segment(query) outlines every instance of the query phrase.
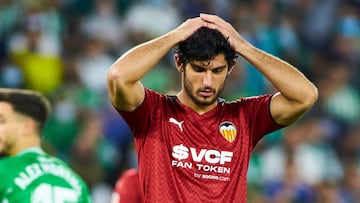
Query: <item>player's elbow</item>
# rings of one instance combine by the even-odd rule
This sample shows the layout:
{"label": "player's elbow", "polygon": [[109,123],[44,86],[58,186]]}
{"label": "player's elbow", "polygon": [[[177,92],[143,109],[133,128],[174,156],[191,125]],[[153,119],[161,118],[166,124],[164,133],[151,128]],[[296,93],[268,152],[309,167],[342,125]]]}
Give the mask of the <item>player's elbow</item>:
{"label": "player's elbow", "polygon": [[118,68],[114,66],[112,66],[109,70],[107,75],[107,79],[109,88],[113,87],[111,86],[119,87],[123,86],[127,83],[127,78],[130,78],[126,76],[126,72],[122,71]]}
{"label": "player's elbow", "polygon": [[123,86],[124,87],[126,82],[124,78],[125,78],[123,74],[114,67],[111,67],[108,72],[107,76],[107,80],[108,88],[110,95],[115,96],[119,90],[120,88],[121,90]]}
{"label": "player's elbow", "polygon": [[299,92],[298,92],[296,100],[292,100],[292,109],[300,114],[302,114],[309,110],[317,101],[318,99],[318,92],[317,88],[313,85],[312,84],[308,87],[303,89],[303,91]]}
{"label": "player's elbow", "polygon": [[300,94],[300,92],[298,98],[293,104],[293,110],[294,110],[300,114],[302,114],[311,109],[313,105],[317,102],[318,98],[318,91],[316,87],[312,85]]}
{"label": "player's elbow", "polygon": [[311,85],[306,92],[305,96],[302,98],[304,98],[303,101],[303,105],[306,111],[307,110],[309,109],[317,102],[318,98],[318,90],[316,86],[315,85]]}
{"label": "player's elbow", "polygon": [[107,80],[109,83],[120,80],[122,77],[122,76],[121,72],[116,69],[116,68],[112,66],[111,68],[110,66],[110,68],[107,75]]}

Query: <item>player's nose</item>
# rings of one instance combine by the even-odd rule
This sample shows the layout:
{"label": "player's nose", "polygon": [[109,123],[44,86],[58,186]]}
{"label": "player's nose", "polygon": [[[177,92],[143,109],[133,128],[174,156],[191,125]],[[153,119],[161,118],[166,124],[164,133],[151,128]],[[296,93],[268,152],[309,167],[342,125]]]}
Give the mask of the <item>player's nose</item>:
{"label": "player's nose", "polygon": [[203,80],[203,86],[206,87],[211,87],[213,82],[211,71],[206,71],[205,73],[204,71]]}

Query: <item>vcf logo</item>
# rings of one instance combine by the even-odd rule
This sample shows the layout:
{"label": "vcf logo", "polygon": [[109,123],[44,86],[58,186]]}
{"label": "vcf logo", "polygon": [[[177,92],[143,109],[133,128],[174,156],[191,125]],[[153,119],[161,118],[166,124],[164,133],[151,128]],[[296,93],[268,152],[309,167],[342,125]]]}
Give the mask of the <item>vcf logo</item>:
{"label": "vcf logo", "polygon": [[237,132],[236,128],[234,124],[228,121],[223,121],[219,126],[219,130],[222,136],[229,142],[233,142],[235,140],[237,133]]}
{"label": "vcf logo", "polygon": [[173,151],[172,154],[173,158],[177,159],[180,161],[186,159],[190,156],[191,156],[192,160],[196,162],[200,162],[204,160],[208,163],[214,164],[218,163],[220,164],[224,164],[227,162],[232,162],[233,152],[227,151],[220,151],[212,149],[202,149],[198,152],[196,148],[191,147],[187,147],[182,144],[173,147]]}

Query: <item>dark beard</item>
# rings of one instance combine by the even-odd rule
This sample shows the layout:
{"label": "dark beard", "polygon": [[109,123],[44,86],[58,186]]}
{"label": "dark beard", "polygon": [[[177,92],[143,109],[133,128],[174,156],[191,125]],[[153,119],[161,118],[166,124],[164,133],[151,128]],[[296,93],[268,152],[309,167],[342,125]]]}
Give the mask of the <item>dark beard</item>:
{"label": "dark beard", "polygon": [[219,91],[214,93],[216,94],[214,96],[211,100],[200,100],[195,96],[197,95],[192,94],[193,87],[190,83],[189,84],[185,78],[187,77],[184,74],[184,82],[183,80],[184,85],[184,89],[186,93],[196,105],[201,106],[207,106],[215,103],[217,100],[221,92],[223,91],[225,82],[222,85],[219,89]]}

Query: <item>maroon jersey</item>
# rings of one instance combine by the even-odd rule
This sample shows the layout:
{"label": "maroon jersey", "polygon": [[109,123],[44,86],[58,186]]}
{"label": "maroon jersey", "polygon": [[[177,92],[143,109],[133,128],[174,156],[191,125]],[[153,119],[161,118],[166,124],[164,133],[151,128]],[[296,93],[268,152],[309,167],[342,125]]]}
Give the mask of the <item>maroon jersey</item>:
{"label": "maroon jersey", "polygon": [[116,183],[113,193],[112,199],[112,203],[141,203],[143,202],[142,193],[140,185],[138,171],[135,169],[129,169],[126,171],[121,175]]}
{"label": "maroon jersey", "polygon": [[269,107],[271,95],[244,98],[231,102],[219,101],[215,108],[201,115],[184,105],[174,96],[167,96],[145,89],[145,101],[134,112],[127,112],[119,111],[133,132],[139,163],[140,184],[144,195],[144,202],[223,202],[246,202],[246,179],[250,155],[256,143],[266,134],[282,127],[275,123],[270,114]]}

